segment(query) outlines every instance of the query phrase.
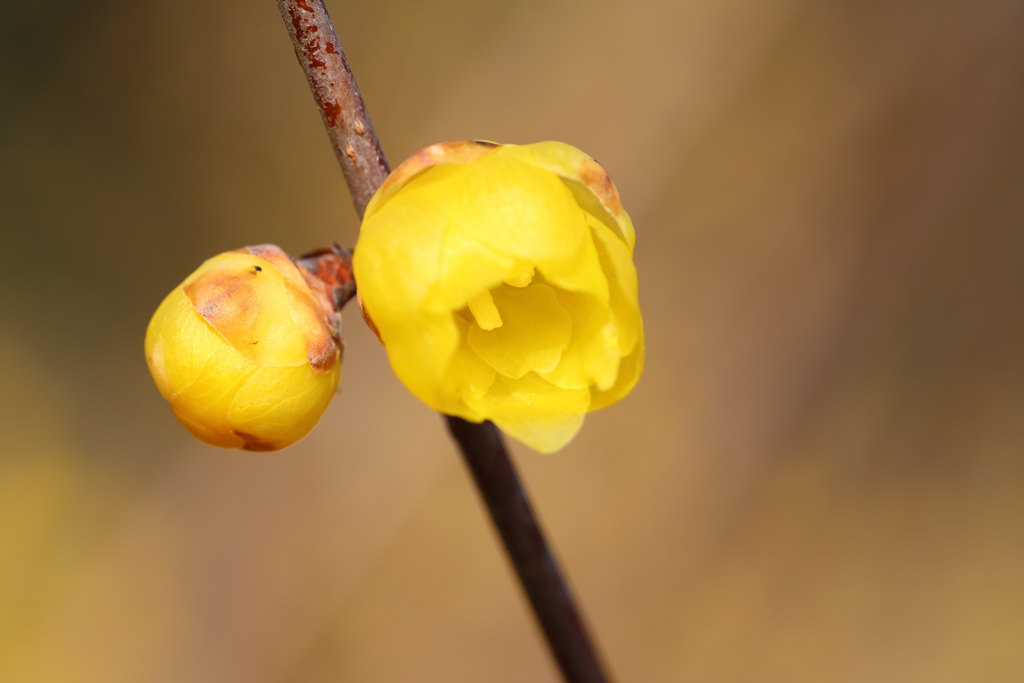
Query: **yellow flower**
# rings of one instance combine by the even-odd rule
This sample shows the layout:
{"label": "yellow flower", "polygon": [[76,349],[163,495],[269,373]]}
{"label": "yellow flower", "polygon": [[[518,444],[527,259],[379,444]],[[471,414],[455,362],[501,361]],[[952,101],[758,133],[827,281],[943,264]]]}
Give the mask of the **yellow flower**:
{"label": "yellow flower", "polygon": [[442,143],[422,150],[395,170],[368,205],[353,261],[363,310],[384,344],[394,371],[412,393],[436,410],[477,422],[489,419],[514,437],[542,453],[559,450],[579,432],[585,413],[610,405],[630,392],[642,372],[645,346],[632,255],[636,233],[605,170],[586,154],[564,143],[548,142],[519,146],[480,142]]}
{"label": "yellow flower", "polygon": [[340,320],[323,292],[312,288],[316,279],[307,278],[286,254],[274,245],[261,245],[224,253],[207,260],[164,299],[148,325],[145,343],[146,362],[162,395],[168,400],[177,419],[196,437],[214,446],[259,451],[279,450],[299,440],[314,427],[335,393],[341,370]]}

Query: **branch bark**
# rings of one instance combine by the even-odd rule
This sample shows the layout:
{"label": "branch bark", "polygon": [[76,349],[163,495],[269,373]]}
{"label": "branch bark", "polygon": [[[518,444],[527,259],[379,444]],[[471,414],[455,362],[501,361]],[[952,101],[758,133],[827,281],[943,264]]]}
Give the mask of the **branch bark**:
{"label": "branch bark", "polygon": [[278,0],[277,4],[293,42],[296,54],[309,83],[360,218],[377,188],[383,183],[390,170],[335,30],[322,0]]}
{"label": "branch bark", "polygon": [[570,683],[607,683],[607,678],[570,590],[534,513],[527,494],[504,444],[501,433],[492,422],[477,424],[452,416],[445,416],[450,432],[462,450],[466,464],[471,472],[530,603],[550,649],[566,681]]}
{"label": "branch bark", "polygon": [[[609,680],[604,671],[572,595],[544,535],[498,429],[491,422],[473,423],[446,415],[448,427],[460,450],[491,516],[552,653],[567,683],[605,683]],[[300,62],[315,97],[360,218],[374,193],[390,171],[339,41],[322,0],[277,0]],[[312,269],[321,265],[318,260],[328,249],[307,255]]]}

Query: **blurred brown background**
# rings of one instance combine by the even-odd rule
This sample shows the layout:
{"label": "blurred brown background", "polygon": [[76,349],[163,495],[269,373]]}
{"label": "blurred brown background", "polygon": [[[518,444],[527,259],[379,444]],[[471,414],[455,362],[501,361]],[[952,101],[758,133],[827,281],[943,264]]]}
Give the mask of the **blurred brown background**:
{"label": "blurred brown background", "polygon": [[[590,417],[580,437],[559,455],[542,457],[515,445],[516,458],[618,680],[625,682],[1004,682],[1024,680],[1024,4],[1008,0],[801,1],[797,0],[467,0],[333,2],[329,6],[391,162],[435,141],[480,138],[519,143],[558,138],[587,150],[609,168],[639,229],[637,256],[649,346],[647,374],[627,401]],[[391,374],[382,349],[350,311],[343,390],[311,437],[282,454],[223,452],[200,445],[179,428],[149,379],[141,352],[145,324],[161,298],[208,255],[269,240],[295,253],[357,236],[355,215],[273,1],[5,0],[0,30],[0,681],[51,683],[554,682],[556,675],[440,419],[414,400]]]}

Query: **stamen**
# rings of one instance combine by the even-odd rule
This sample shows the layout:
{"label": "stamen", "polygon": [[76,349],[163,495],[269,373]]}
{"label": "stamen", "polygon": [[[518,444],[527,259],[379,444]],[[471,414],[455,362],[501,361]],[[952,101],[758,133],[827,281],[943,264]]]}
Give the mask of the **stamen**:
{"label": "stamen", "polygon": [[520,262],[515,269],[504,278],[505,283],[513,287],[522,288],[528,286],[531,282],[535,273],[535,268],[533,265]]}
{"label": "stamen", "polygon": [[498,310],[489,291],[485,290],[480,294],[468,300],[468,306],[474,317],[478,325],[482,330],[489,331],[501,327],[503,323]]}

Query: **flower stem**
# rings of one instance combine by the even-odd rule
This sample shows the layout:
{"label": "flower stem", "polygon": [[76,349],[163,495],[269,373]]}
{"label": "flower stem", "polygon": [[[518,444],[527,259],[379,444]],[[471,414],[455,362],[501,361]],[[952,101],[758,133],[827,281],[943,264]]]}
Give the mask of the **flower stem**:
{"label": "flower stem", "polygon": [[[576,604],[544,535],[498,429],[491,422],[473,423],[446,415],[449,431],[458,443],[550,647],[567,683],[607,683],[608,679],[603,670]],[[295,51],[315,97],[360,218],[370,199],[390,171],[323,0],[276,0],[293,42]]]}
{"label": "flower stem", "polygon": [[489,421],[477,424],[452,416],[446,416],[449,430],[463,452],[464,459],[474,478],[531,604],[551,650],[566,680],[571,683],[604,683],[608,681],[567,584],[530,504],[528,497],[497,427]]}

